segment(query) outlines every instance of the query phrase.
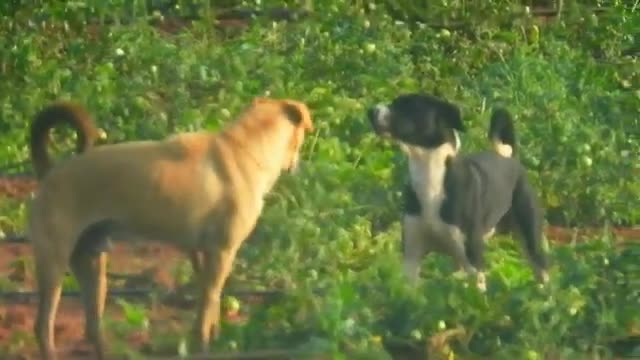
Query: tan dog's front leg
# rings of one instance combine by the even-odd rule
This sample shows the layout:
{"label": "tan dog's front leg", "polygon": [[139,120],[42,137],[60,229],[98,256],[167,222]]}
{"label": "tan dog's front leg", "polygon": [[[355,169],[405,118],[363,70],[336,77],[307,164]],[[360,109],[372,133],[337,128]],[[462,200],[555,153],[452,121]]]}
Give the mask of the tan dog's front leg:
{"label": "tan dog's front leg", "polygon": [[197,275],[200,294],[195,323],[193,329],[194,340],[198,341],[200,350],[206,353],[208,349],[211,338],[215,339],[219,336],[220,330],[220,314],[221,296],[223,288],[231,270],[238,246],[225,249],[216,248],[202,252],[202,271]]}

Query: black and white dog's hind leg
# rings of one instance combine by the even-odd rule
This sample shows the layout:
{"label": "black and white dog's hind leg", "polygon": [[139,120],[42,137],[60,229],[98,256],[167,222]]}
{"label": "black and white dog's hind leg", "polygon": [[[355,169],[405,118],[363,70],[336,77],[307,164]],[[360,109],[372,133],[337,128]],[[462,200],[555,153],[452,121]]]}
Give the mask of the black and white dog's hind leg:
{"label": "black and white dog's hind leg", "polygon": [[513,232],[521,241],[523,245],[525,253],[534,271],[537,281],[544,284],[549,281],[548,269],[549,265],[547,256],[543,247],[543,217],[541,209],[537,204],[537,199],[533,189],[524,175],[520,177],[514,190],[511,210],[516,227]]}
{"label": "black and white dog's hind leg", "polygon": [[[549,281],[548,268],[548,260],[542,247],[543,239],[543,214],[537,203],[536,195],[524,172],[520,177],[514,189],[511,208],[505,219],[506,226],[514,226],[511,232],[523,242],[525,252],[533,268],[538,281],[545,283]],[[505,157],[515,157],[517,150],[517,144],[513,118],[507,109],[501,108],[496,108],[491,116],[488,136],[496,152]],[[495,228],[490,233],[485,235],[485,239],[493,235]]]}

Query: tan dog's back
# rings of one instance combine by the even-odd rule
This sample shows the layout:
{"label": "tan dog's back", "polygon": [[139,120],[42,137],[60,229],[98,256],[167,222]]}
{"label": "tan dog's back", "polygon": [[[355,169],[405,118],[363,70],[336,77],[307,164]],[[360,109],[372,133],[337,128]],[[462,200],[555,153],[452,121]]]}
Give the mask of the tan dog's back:
{"label": "tan dog's back", "polygon": [[[114,220],[129,230],[161,241],[179,235],[184,237],[185,245],[196,240],[186,236],[186,230],[194,227],[217,203],[224,186],[220,177],[207,166],[208,152],[204,146],[197,146],[198,142],[213,140],[212,134],[193,134],[194,147],[176,140],[125,143],[97,148],[69,160],[52,169],[49,175],[42,182],[43,193],[37,195],[33,205],[48,204],[51,197],[55,198],[56,207],[47,207],[52,211],[62,213],[55,217],[67,217],[64,221],[77,230],[69,236],[76,237],[91,224],[104,219]],[[91,203],[88,207],[84,199],[90,199]]]}

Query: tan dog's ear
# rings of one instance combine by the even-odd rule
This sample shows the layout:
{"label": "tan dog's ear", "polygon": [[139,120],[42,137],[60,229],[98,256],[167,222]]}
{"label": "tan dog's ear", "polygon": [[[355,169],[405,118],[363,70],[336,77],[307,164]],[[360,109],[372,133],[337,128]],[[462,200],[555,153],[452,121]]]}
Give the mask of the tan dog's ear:
{"label": "tan dog's ear", "polygon": [[310,132],[314,130],[311,118],[310,112],[307,106],[303,103],[295,101],[284,101],[282,104],[283,108],[283,112],[285,113],[289,120],[297,126],[302,127],[305,131]]}

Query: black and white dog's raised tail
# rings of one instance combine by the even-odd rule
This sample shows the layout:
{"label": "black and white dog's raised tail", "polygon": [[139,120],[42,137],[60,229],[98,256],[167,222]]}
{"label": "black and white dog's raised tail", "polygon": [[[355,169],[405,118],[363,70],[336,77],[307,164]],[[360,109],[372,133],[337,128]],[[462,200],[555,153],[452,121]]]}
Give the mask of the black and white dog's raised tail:
{"label": "black and white dog's raised tail", "polygon": [[513,157],[516,153],[516,138],[513,120],[510,113],[505,108],[496,108],[493,113],[490,120],[490,124],[488,134],[489,139],[494,146],[494,150],[499,154],[506,157]]}
{"label": "black and white dog's raised tail", "polygon": [[[493,112],[490,123],[488,136],[494,147],[494,151],[485,151],[464,156],[450,157],[445,161],[444,194],[440,214],[444,222],[460,230],[465,240],[465,253],[471,267],[481,275],[485,269],[484,250],[485,241],[496,232],[503,234],[511,233],[520,239],[533,268],[538,281],[544,283],[548,281],[548,260],[543,247],[543,216],[534,190],[528,180],[526,170],[515,157],[516,139],[512,117],[506,109],[498,108]],[[479,286],[483,286],[484,278],[478,278]]]}

